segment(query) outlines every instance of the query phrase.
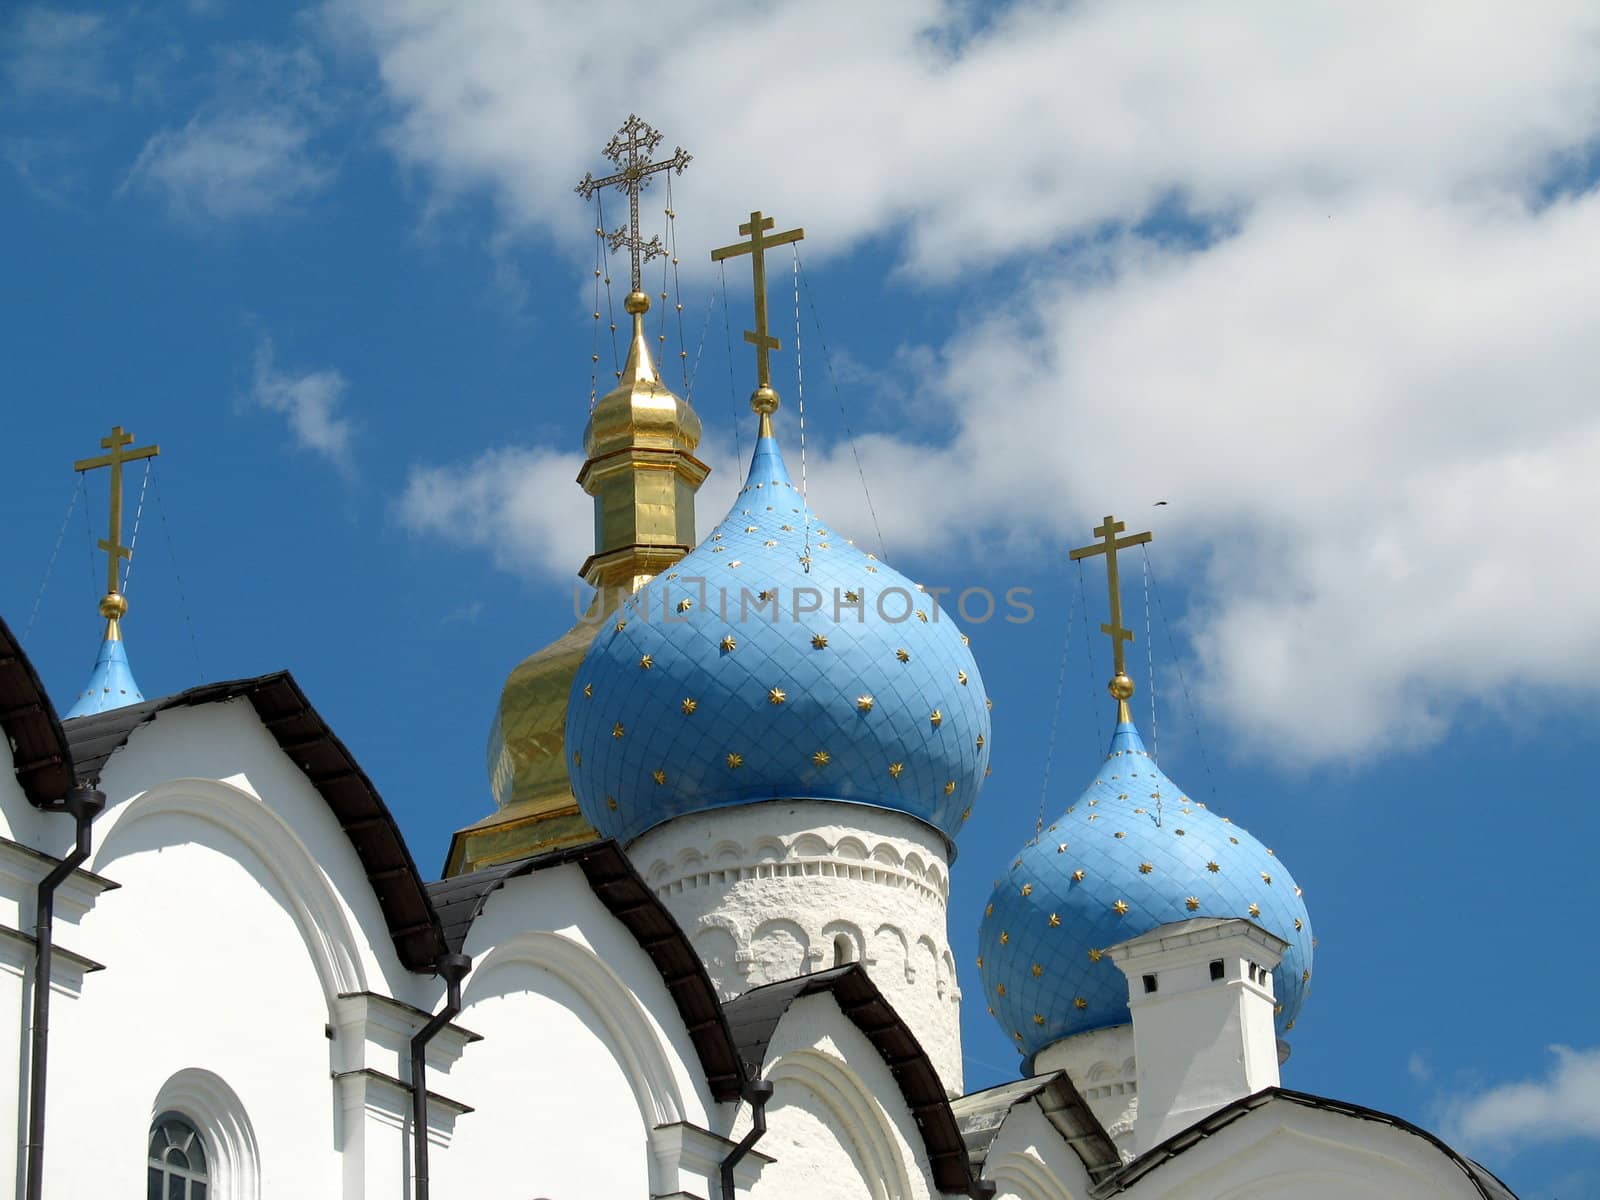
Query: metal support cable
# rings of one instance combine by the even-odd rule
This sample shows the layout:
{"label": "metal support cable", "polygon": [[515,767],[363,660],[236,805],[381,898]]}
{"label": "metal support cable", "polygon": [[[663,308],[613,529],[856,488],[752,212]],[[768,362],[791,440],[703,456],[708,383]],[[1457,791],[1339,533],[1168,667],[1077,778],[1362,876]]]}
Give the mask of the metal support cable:
{"label": "metal support cable", "polygon": [[[1181,687],[1213,801],[1217,798],[1216,782],[1210,766],[1198,720],[1197,712],[1178,655],[1174,651],[1172,659]],[[1159,588],[1148,562],[1148,549],[1140,548],[1146,559],[1146,569],[1150,578],[1150,590],[1155,599],[1158,614],[1162,617],[1164,630],[1171,646],[1173,641],[1170,624],[1166,615]]]}
{"label": "metal support cable", "polygon": [[67,529],[79,499],[84,493],[86,485],[84,473],[80,472],[47,564],[45,571],[34,600],[21,641],[25,646],[35,622]]}

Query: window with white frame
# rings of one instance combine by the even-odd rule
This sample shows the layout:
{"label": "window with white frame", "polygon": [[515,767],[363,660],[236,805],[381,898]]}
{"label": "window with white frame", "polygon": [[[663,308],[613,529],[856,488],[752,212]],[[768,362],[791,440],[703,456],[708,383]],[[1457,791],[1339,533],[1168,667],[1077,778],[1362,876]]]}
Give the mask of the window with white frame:
{"label": "window with white frame", "polygon": [[210,1178],[203,1140],[193,1124],[178,1113],[168,1111],[156,1119],[151,1130],[147,1171],[147,1200],[207,1200]]}

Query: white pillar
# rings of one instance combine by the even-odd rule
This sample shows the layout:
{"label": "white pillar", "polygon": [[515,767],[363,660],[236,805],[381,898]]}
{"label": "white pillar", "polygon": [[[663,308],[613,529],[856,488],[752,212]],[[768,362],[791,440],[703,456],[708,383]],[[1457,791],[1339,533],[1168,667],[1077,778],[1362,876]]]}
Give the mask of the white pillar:
{"label": "white pillar", "polygon": [[1234,1100],[1280,1083],[1271,974],[1288,944],[1248,920],[1204,918],[1166,924],[1107,950],[1128,980],[1137,1073],[1138,1113],[1135,1129],[1136,1150],[1141,1153]]}

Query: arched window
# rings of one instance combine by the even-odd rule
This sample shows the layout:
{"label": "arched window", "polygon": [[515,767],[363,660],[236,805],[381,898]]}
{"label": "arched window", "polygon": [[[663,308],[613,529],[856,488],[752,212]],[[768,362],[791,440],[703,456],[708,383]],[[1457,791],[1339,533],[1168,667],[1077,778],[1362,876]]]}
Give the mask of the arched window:
{"label": "arched window", "polygon": [[833,938],[833,963],[835,967],[844,965],[855,961],[855,948],[852,940],[848,935],[840,933]]}
{"label": "arched window", "polygon": [[158,1117],[152,1127],[149,1149],[147,1200],[207,1200],[209,1178],[206,1153],[199,1133],[187,1119],[176,1113],[168,1112]]}

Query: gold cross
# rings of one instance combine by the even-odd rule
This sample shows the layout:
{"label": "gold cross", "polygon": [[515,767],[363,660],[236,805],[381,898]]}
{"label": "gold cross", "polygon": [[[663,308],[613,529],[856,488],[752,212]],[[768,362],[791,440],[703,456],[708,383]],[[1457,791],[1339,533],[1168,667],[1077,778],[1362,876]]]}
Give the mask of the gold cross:
{"label": "gold cross", "polygon": [[602,152],[622,169],[600,180],[587,173],[575,190],[587,200],[600,188],[614,184],[629,196],[629,222],[606,235],[612,252],[625,246],[631,251],[631,292],[642,294],[642,263],[664,255],[665,251],[657,234],[647,242],[642,240],[639,228],[639,194],[648,184],[650,174],[671,169],[680,174],[693,158],[678,146],[672,157],[657,163],[649,163],[649,157],[662,140],[661,134],[632,113]]}
{"label": "gold cross", "polygon": [[1123,627],[1117,552],[1153,540],[1149,531],[1120,538],[1115,536],[1126,528],[1124,524],[1108,514],[1102,525],[1094,530],[1095,537],[1103,539],[1097,543],[1071,550],[1069,557],[1074,562],[1103,553],[1107,558],[1110,622],[1101,626],[1101,630],[1111,638],[1114,652],[1114,676],[1109,686],[1112,694],[1119,702],[1122,719],[1126,720],[1126,701],[1133,693],[1134,685],[1125,668],[1124,643],[1135,639],[1133,632]]}
{"label": "gold cross", "polygon": [[767,300],[764,257],[766,249],[796,242],[804,238],[804,229],[798,228],[767,237],[764,232],[774,227],[774,220],[758,211],[751,212],[749,222],[740,225],[739,232],[749,237],[748,241],[713,250],[711,256],[714,263],[749,253],[752,258],[755,321],[757,329],[744,332],[744,340],[756,346],[758,387],[752,398],[752,407],[762,415],[761,436],[770,436],[770,413],[778,408],[778,400],[770,381],[770,350],[781,349],[780,341],[768,333]]}
{"label": "gold cross", "polygon": [[120,595],[118,563],[120,559],[131,559],[131,549],[120,544],[122,513],[122,466],[127,462],[153,458],[159,454],[159,446],[153,445],[124,451],[135,439],[119,425],[115,425],[109,437],[100,439],[100,446],[110,452],[101,456],[77,461],[73,466],[76,471],[83,472],[108,466],[111,472],[108,538],[98,541],[98,547],[108,554],[107,596]]}

